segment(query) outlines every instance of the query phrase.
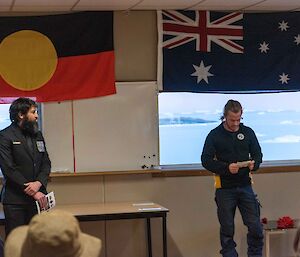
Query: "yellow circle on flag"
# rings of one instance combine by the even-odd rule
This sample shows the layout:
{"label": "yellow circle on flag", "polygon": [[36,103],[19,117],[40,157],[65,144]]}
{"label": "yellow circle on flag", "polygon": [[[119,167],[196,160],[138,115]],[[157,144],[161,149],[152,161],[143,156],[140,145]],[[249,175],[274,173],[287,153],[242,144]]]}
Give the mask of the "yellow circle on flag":
{"label": "yellow circle on flag", "polygon": [[22,30],[11,34],[4,38],[0,45],[0,73],[2,77],[8,84],[17,89],[22,90],[29,91],[37,89],[41,87],[50,80],[54,73],[55,72],[58,61],[56,50],[51,41],[48,37],[39,32],[30,30]]}

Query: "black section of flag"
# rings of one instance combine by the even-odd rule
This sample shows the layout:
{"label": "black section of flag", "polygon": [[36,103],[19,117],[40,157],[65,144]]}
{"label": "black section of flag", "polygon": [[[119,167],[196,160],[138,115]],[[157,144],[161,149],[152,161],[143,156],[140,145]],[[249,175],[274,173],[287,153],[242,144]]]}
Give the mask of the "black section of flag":
{"label": "black section of flag", "polygon": [[92,54],[100,52],[113,50],[113,12],[109,11],[91,11],[87,12],[82,12],[56,15],[36,16],[0,17],[0,43],[6,37],[11,34],[21,30],[32,30],[37,31],[47,36],[52,42],[56,50],[59,57],[63,57],[87,54]]}

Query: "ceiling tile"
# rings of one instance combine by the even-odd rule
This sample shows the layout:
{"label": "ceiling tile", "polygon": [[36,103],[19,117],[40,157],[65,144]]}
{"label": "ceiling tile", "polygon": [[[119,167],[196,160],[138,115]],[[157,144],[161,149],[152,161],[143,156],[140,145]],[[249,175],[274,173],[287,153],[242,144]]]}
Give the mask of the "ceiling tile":
{"label": "ceiling tile", "polygon": [[227,1],[221,0],[206,0],[193,8],[193,9],[212,10],[240,10],[244,8],[255,4],[261,1],[259,0],[225,0]]}
{"label": "ceiling tile", "polygon": [[275,10],[282,11],[287,11],[291,10],[298,9],[300,8],[300,1],[298,0],[285,0],[287,1],[279,0],[268,0],[264,2],[262,2],[262,3],[247,9],[245,10],[264,10],[277,11]]}
{"label": "ceiling tile", "polygon": [[200,0],[188,0],[184,1],[180,0],[144,0],[133,9],[141,9],[139,10],[146,9],[150,9],[154,10],[159,9],[185,9],[189,7],[193,6],[200,2]]}
{"label": "ceiling tile", "polygon": [[80,0],[78,4],[75,6],[73,10],[126,10],[133,6],[139,2],[138,0]]}
{"label": "ceiling tile", "polygon": [[0,3],[0,7],[3,6],[10,6],[12,4],[13,0],[1,0]]}
{"label": "ceiling tile", "polygon": [[[267,1],[259,0],[142,0],[80,0],[78,3],[78,0],[14,0],[0,0],[0,12],[9,12],[11,7],[12,2],[14,1],[13,12],[40,12],[66,11],[75,10],[73,11],[85,10],[126,10],[130,9],[137,10],[142,10],[171,9],[184,9],[215,10],[239,10],[243,9],[247,11],[284,11],[297,9],[300,10],[300,0],[265,0]],[[75,7],[71,9],[75,4],[77,3]]]}
{"label": "ceiling tile", "polygon": [[8,12],[10,10],[10,6],[8,6],[0,5],[0,12]]}
{"label": "ceiling tile", "polygon": [[9,11],[11,5],[13,0],[0,0],[0,10],[1,12],[5,12]]}
{"label": "ceiling tile", "polygon": [[70,10],[76,1],[77,0],[62,0],[64,1],[58,0],[16,0],[14,5],[13,7],[13,11],[66,11]]}

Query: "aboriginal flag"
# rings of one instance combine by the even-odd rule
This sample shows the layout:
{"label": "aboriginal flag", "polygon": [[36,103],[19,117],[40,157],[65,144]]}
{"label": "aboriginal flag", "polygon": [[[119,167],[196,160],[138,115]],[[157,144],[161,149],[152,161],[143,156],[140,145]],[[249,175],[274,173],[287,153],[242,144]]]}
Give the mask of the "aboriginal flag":
{"label": "aboriginal flag", "polygon": [[113,12],[105,11],[97,12],[82,12],[67,14],[40,16],[0,17],[0,97],[17,97],[22,96],[35,97],[38,102],[57,101],[97,97],[116,93],[115,84],[113,39]]}

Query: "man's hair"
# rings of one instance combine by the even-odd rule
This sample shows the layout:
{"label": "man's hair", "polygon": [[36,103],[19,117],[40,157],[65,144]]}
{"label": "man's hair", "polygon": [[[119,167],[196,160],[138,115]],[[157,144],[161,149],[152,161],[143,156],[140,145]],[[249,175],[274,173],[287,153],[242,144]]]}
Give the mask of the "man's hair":
{"label": "man's hair", "polygon": [[22,98],[22,97],[13,101],[9,109],[9,113],[11,122],[16,123],[19,121],[19,113],[25,115],[27,114],[31,107],[37,107],[37,103],[34,101],[28,98]]}
{"label": "man's hair", "polygon": [[230,99],[225,105],[223,111],[223,115],[221,116],[221,120],[224,120],[228,113],[230,111],[234,113],[237,113],[241,111],[241,113],[243,113],[243,109],[241,104],[238,101]]}

